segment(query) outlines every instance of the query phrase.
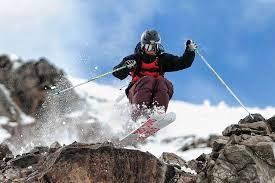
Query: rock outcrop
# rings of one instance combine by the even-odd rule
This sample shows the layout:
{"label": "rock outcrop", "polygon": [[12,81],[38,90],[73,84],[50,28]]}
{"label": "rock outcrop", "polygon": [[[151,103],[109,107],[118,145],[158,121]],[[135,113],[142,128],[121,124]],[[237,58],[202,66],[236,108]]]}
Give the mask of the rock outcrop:
{"label": "rock outcrop", "polygon": [[275,169],[274,146],[275,135],[271,127],[270,122],[273,119],[266,120],[259,114],[254,115],[254,119],[250,119],[247,117],[239,122],[239,124],[228,126],[223,132],[224,136],[218,137],[214,140],[212,154],[201,157],[193,162],[194,166],[199,165],[197,171],[198,173],[197,182],[208,182],[215,183],[236,182],[270,183],[275,182]]}
{"label": "rock outcrop", "polygon": [[275,181],[275,167],[274,148],[275,134],[272,127],[274,121],[274,117],[267,120],[256,114],[254,120],[245,118],[235,125],[231,125],[223,131],[223,136],[218,136],[214,139],[210,137],[212,150],[211,154],[203,154],[194,160],[186,161],[175,154],[171,153],[163,153],[159,159],[149,153],[117,147],[108,142],[101,144],[86,144],[76,143],[66,146],[62,146],[57,142],[53,143],[50,147],[36,147],[28,153],[14,157],[10,153],[6,146],[0,149],[4,149],[0,154],[2,155],[0,181],[5,182],[13,181],[30,182],[136,182],[157,182],[190,183],[220,183],[235,182],[271,183]]}
{"label": "rock outcrop", "polygon": [[0,182],[8,182],[12,181],[17,182],[89,182],[143,182],[149,183],[158,182],[170,182],[176,174],[175,168],[168,164],[166,164],[149,153],[142,152],[137,150],[132,150],[114,147],[111,143],[99,144],[84,144],[74,143],[67,146],[51,148],[46,148],[38,147],[29,153],[18,156],[12,159],[5,159],[1,163],[1,167]]}
{"label": "rock outcrop", "polygon": [[[32,60],[25,62],[18,60],[12,61],[9,57],[5,55],[0,55],[0,83],[4,85],[10,92],[13,99],[17,105],[21,110],[27,114],[35,116],[41,109],[43,103],[44,103],[47,96],[48,89],[52,86],[58,85],[57,90],[62,89],[71,86],[71,83],[65,78],[62,70],[58,69],[51,64],[50,64],[48,60],[44,58],[40,58],[38,61]],[[63,98],[59,99],[58,104],[63,106],[63,109],[66,109],[66,106],[76,102],[78,98],[76,94],[72,90],[66,94],[70,96],[66,99]]]}

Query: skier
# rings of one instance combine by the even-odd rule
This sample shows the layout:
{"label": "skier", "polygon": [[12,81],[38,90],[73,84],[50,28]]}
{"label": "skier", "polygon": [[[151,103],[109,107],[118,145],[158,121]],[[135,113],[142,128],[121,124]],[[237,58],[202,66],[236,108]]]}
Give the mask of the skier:
{"label": "skier", "polygon": [[164,52],[164,48],[161,44],[161,38],[159,34],[156,30],[150,29],[144,31],[141,36],[141,40],[137,45],[135,49],[135,53],[125,57],[120,64],[119,64],[113,68],[116,69],[126,65],[126,68],[113,73],[113,75],[121,80],[125,79],[129,75],[133,78],[125,91],[130,103],[136,107],[132,114],[133,121],[136,121],[141,116],[149,117],[148,109],[151,110],[155,107],[162,108],[165,113],[167,109],[169,101],[172,97],[173,93],[173,86],[171,82],[164,77],[165,72],[170,72],[182,70],[191,66],[195,57],[196,44],[191,40],[187,40],[184,54],[180,57]]}

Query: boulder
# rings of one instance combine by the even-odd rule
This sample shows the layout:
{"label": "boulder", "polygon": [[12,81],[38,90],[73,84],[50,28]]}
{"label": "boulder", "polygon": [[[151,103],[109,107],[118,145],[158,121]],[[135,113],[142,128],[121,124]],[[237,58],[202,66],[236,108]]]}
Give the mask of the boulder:
{"label": "boulder", "polygon": [[212,150],[217,152],[221,150],[227,143],[229,139],[229,137],[221,136],[217,137],[214,141],[213,139],[212,147]]}
{"label": "boulder", "polygon": [[[176,179],[177,172],[176,168],[163,162],[149,153],[147,153],[136,150],[117,148],[110,143],[96,144],[81,144],[76,142],[70,145],[58,148],[55,152],[49,153],[28,153],[17,157],[9,161],[6,166],[0,174],[0,182],[52,182],[146,182],[150,183],[157,182],[170,182]],[[194,182],[196,176],[180,171],[181,175],[186,173],[185,177],[181,176],[178,180],[189,180],[189,182]]]}
{"label": "boulder", "polygon": [[39,155],[31,154],[28,154],[24,155],[17,157],[14,159],[11,160],[6,164],[10,166],[15,166],[21,168],[26,168],[30,166],[38,163],[39,161],[39,157],[40,159]]}
{"label": "boulder", "polygon": [[265,182],[270,183],[275,182],[275,166],[274,147],[275,137],[274,133],[271,133],[270,124],[258,115],[258,121],[250,121],[246,119],[238,124],[233,124],[226,128],[223,132],[224,137],[218,137],[213,143],[213,149],[210,156],[203,158],[202,164],[202,168],[198,171],[197,182],[225,183],[228,182],[247,182],[260,183]]}
{"label": "boulder", "polygon": [[207,180],[210,182],[270,182],[274,182],[275,178],[274,153],[271,146],[267,144],[263,144],[255,146],[235,145],[229,145],[224,148],[217,159],[213,168],[208,170],[207,171]]}
{"label": "boulder", "polygon": [[7,154],[12,154],[12,153],[9,148],[7,144],[1,143],[0,146],[0,160],[1,160],[6,157]]}
{"label": "boulder", "polygon": [[240,124],[252,123],[260,121],[265,121],[265,119],[261,114],[255,113],[257,114],[250,114],[252,115],[254,119],[252,119],[250,115],[246,116],[245,118],[240,120],[239,123]]}
{"label": "boulder", "polygon": [[272,132],[275,132],[275,116],[271,117],[271,118],[267,120],[267,122],[270,126],[272,130]]}
{"label": "boulder", "polygon": [[233,124],[227,127],[222,133],[225,136],[238,135],[245,134],[254,135],[252,134],[265,135],[270,134],[272,131],[267,123],[263,121],[259,121],[259,122],[248,123],[238,124]]}
{"label": "boulder", "polygon": [[175,168],[170,171],[174,172],[174,176],[171,182],[184,183],[194,183],[196,179],[195,172],[196,171],[189,169],[191,168],[187,168],[187,162],[180,157],[173,153],[164,152],[159,159],[163,161],[169,166],[173,166]]}

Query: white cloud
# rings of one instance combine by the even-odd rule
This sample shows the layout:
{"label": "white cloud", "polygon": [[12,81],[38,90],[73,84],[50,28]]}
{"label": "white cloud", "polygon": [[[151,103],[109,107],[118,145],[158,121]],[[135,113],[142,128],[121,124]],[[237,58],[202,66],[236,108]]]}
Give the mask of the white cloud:
{"label": "white cloud", "polygon": [[[22,26],[29,25],[34,26],[34,23],[37,23],[42,22],[51,18],[55,18],[64,13],[66,13],[68,6],[70,6],[70,2],[65,4],[66,1],[62,0],[57,1],[51,0],[46,1],[24,0],[19,1],[13,0],[5,1],[7,0],[1,0],[1,4],[0,11],[1,22],[5,24],[6,25],[11,26],[24,25]],[[64,5],[66,6],[64,9]]]}
{"label": "white cloud", "polygon": [[43,56],[48,58],[71,75],[77,75],[81,70],[80,66],[84,64],[89,67],[91,63],[86,63],[86,56],[94,62],[100,59],[105,61],[110,63],[110,60],[117,63],[117,59],[129,51],[130,47],[139,39],[139,33],[138,26],[144,21],[151,19],[157,11],[157,6],[154,6],[156,0],[148,2],[144,0],[131,2],[104,1],[90,1],[54,0],[43,1],[31,0],[22,0],[18,1],[14,0],[4,1],[6,0],[0,0],[0,36],[0,53],[4,53],[15,54],[24,59],[37,58]]}
{"label": "white cloud", "polygon": [[62,63],[72,57],[71,50],[66,47],[74,43],[70,37],[74,37],[74,39],[80,39],[82,31],[77,34],[72,34],[71,31],[80,19],[78,13],[75,9],[78,9],[77,4],[72,1],[61,0],[57,1],[53,0],[46,1],[26,0],[17,1],[15,0],[11,0],[7,1],[1,0],[0,13],[0,23],[1,21],[0,30],[0,53],[16,54],[24,59],[28,59],[42,57],[48,57],[54,62]]}

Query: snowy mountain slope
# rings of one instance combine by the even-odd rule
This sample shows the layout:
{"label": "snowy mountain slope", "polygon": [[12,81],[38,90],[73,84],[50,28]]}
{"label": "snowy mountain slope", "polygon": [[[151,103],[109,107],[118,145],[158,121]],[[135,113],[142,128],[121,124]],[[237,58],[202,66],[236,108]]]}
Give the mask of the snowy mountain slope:
{"label": "snowy mountain slope", "polygon": [[[177,118],[175,122],[160,131],[155,136],[148,138],[148,143],[140,145],[137,147],[141,150],[150,152],[158,157],[165,151],[169,152],[173,152],[180,155],[187,160],[195,158],[203,152],[207,153],[210,152],[210,148],[206,148],[204,147],[183,152],[179,151],[179,149],[183,144],[188,143],[188,138],[186,141],[176,140],[170,143],[162,143],[163,139],[188,135],[193,134],[199,137],[206,137],[211,134],[220,134],[225,127],[233,123],[237,122],[240,118],[244,118],[247,114],[241,107],[233,107],[229,106],[223,102],[219,103],[217,106],[211,105],[209,101],[206,100],[203,104],[193,104],[182,101],[177,101],[171,100],[168,110],[177,113]],[[130,124],[126,122],[130,119],[127,98],[125,97],[119,102],[115,101],[123,95],[125,91],[121,91],[113,86],[104,85],[93,82],[76,88],[76,92],[81,96],[86,98],[91,107],[91,111],[87,111],[84,113],[88,113],[98,119],[99,122],[111,128],[113,133],[118,135],[120,137],[125,131],[125,126]],[[254,107],[255,108],[247,108],[253,113],[261,113],[265,118],[269,118],[275,114],[275,107],[258,108]],[[70,78],[70,80],[74,85],[83,82],[83,79]]]}

